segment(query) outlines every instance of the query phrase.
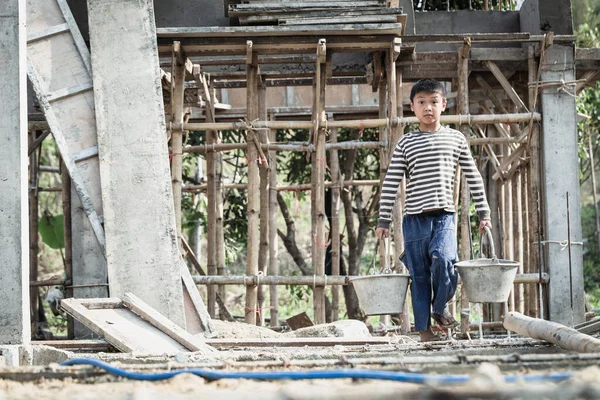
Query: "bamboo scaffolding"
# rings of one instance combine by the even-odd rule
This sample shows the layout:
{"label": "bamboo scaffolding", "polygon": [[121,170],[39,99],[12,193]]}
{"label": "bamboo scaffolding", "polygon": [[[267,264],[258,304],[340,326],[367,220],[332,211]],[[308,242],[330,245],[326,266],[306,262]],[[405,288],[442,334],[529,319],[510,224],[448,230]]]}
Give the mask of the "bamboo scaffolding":
{"label": "bamboo scaffolding", "polygon": [[[469,69],[469,53],[471,46],[471,40],[465,39],[463,46],[458,51],[458,68],[457,112],[464,115],[469,115],[468,83]],[[461,209],[460,232],[460,259],[466,260],[471,258],[470,239],[471,234],[469,217],[470,197],[465,175],[461,173]],[[461,333],[465,334],[468,330],[469,326],[469,313],[464,311],[469,308],[469,301],[465,291],[461,289],[461,315],[460,324]],[[461,123],[458,128],[467,138],[470,136],[469,127],[466,123]]]}
{"label": "bamboo scaffolding", "polygon": [[[225,275],[225,247],[224,232],[223,205],[224,201],[222,180],[223,172],[223,158],[222,154],[218,153],[214,155],[215,177],[215,206],[214,206],[216,222],[215,233],[216,261],[218,275]],[[215,114],[216,95],[211,83],[209,90],[212,96],[212,101],[207,103],[210,110],[210,117],[214,122]],[[216,299],[218,303],[218,297],[226,298],[225,288],[218,285]],[[221,142],[221,133],[218,131],[214,131],[214,140],[217,144]],[[220,320],[228,316],[219,312]],[[208,83],[208,78],[205,74],[204,82]]]}
{"label": "bamboo scaffolding", "polygon": [[[314,189],[311,197],[314,203],[311,212],[313,223],[313,271],[317,276],[325,276],[325,254],[327,246],[325,235],[325,209],[324,198],[325,190],[324,181],[325,177],[326,157],[325,141],[326,141],[325,95],[327,72],[332,60],[326,56],[326,44],[324,39],[320,39],[317,48],[317,56],[315,82],[313,89],[313,96],[314,102],[313,117],[314,125],[312,133],[315,143],[315,151],[312,155],[312,172],[311,176]],[[314,316],[316,324],[322,324],[326,322],[325,298],[323,286],[313,288]]]}
{"label": "bamboo scaffolding", "polygon": [[[279,274],[278,253],[278,244],[277,221],[278,212],[277,193],[276,187],[277,185],[277,155],[275,151],[269,151],[269,215],[269,260],[268,275],[275,276]],[[278,289],[276,285],[269,286],[270,296],[270,326],[279,326]],[[277,130],[269,130],[270,140],[275,141]]]}
{"label": "bamboo scaffolding", "polygon": [[[526,166],[521,169],[521,193],[522,215],[523,234],[522,238],[523,252],[523,257],[522,261],[524,274],[532,272],[530,268],[530,252],[529,245],[530,241],[529,222],[528,195],[528,182],[529,166]],[[524,288],[525,306],[524,304],[525,310],[524,311],[525,315],[532,315],[531,301],[531,297],[533,297],[535,303],[535,288],[531,288],[527,284]]]}
{"label": "bamboo scaffolding", "polygon": [[[247,275],[256,275],[259,271],[258,261],[259,239],[259,167],[258,169],[259,155],[258,150],[256,146],[248,146],[246,153],[248,161],[248,189],[247,198],[248,238],[246,268]],[[257,92],[258,88],[258,64],[257,55],[252,48],[252,41],[247,41],[247,94],[246,98],[247,118],[248,121],[253,121],[259,117]],[[245,322],[256,326],[258,311],[257,307],[257,286],[246,287],[246,301]],[[258,132],[250,128],[247,132],[247,142],[253,142]]]}
{"label": "bamboo scaffolding", "polygon": [[[314,123],[310,121],[264,121],[254,120],[251,124],[244,122],[193,123],[186,123],[183,127],[184,130],[200,131],[211,130],[238,130],[259,129],[269,128],[270,129],[311,129]],[[472,115],[467,112],[456,115],[443,115],[439,118],[442,124],[465,124],[469,125],[478,124],[507,123],[516,123],[529,122],[532,114],[530,113],[490,114],[476,114]],[[326,124],[325,128],[329,129],[334,128],[341,128],[364,129],[377,128],[390,124],[393,126],[413,124],[420,122],[416,117],[404,117],[394,119],[390,121],[386,118],[355,120],[342,120],[330,121]],[[533,113],[533,120],[540,121],[542,116],[538,113]]]}
{"label": "bamboo scaffolding", "polygon": [[[332,181],[330,187],[332,188],[331,193],[331,243],[332,247],[331,258],[331,275],[337,278],[340,274],[340,262],[341,258],[340,249],[341,240],[340,235],[340,223],[339,216],[341,182],[338,151],[333,149],[330,153],[330,171]],[[331,287],[332,297],[332,320],[336,322],[339,318],[339,301],[340,293],[337,286]],[[337,143],[337,139],[338,129],[333,127],[330,131],[330,139],[331,143]],[[327,181],[324,186],[327,187]]]}
{"label": "bamboo scaffolding", "polygon": [[[352,278],[357,276],[346,276],[316,275],[310,276],[282,276],[246,275],[236,276],[232,275],[222,276],[207,275],[203,276],[194,275],[193,279],[196,284],[205,285],[244,285],[249,287],[261,285],[303,285],[321,287],[332,285],[349,285]],[[516,274],[515,283],[522,284],[536,284],[541,280],[537,273],[531,274]],[[543,274],[541,282],[546,284],[549,280],[548,274]]]}
{"label": "bamboo scaffolding", "polygon": [[[267,273],[269,249],[269,175],[270,165],[267,158],[259,165],[259,176],[260,180],[259,187],[259,200],[260,204],[259,227],[260,231],[258,260],[259,272],[263,274]],[[265,86],[259,85],[257,93],[258,99],[258,114],[260,119],[267,120],[267,94]],[[257,295],[258,309],[264,309],[265,297],[264,286],[257,286]],[[261,130],[257,132],[259,140],[261,144],[268,144],[268,140],[270,130]],[[265,322],[265,313],[260,312],[257,325],[264,326]]]}

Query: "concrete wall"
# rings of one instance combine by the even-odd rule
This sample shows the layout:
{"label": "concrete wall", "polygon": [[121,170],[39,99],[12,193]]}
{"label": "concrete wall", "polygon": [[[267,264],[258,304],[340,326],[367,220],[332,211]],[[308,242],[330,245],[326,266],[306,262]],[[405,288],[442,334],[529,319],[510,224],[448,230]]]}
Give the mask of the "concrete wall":
{"label": "concrete wall", "polygon": [[27,104],[25,2],[21,0],[1,0],[0,5],[0,59],[3,69],[0,79],[0,163],[0,269],[2,273],[0,280],[0,345],[28,343],[30,339],[29,292],[29,267],[27,172]]}
{"label": "concrete wall", "polygon": [[524,32],[529,32],[533,34],[539,34],[550,31],[560,35],[569,35],[573,34],[572,12],[571,7],[571,0],[526,0],[523,4],[520,11],[521,29]]}
{"label": "concrete wall", "polygon": [[[520,32],[519,12],[515,11],[508,11],[504,12],[494,11],[466,11],[447,12],[445,11],[423,12],[415,12],[415,25],[417,34],[448,34],[471,33],[501,33]],[[459,45],[449,45],[430,43],[419,43],[417,47],[417,51],[450,51],[458,49]],[[489,47],[488,43],[485,47]]]}

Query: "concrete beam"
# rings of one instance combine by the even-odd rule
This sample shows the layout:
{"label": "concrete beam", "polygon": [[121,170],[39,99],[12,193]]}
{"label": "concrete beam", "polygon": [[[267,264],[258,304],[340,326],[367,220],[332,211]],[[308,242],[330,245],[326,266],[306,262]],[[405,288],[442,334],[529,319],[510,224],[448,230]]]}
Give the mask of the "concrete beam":
{"label": "concrete beam", "polygon": [[[550,320],[569,326],[584,322],[583,251],[583,245],[575,244],[566,249],[558,242],[567,242],[570,229],[570,240],[574,243],[582,243],[582,234],[580,210],[580,195],[578,165],[578,146],[576,122],[576,105],[572,87],[549,86],[541,91],[541,97],[543,121],[542,129],[543,185],[543,198],[545,267],[550,276],[549,291],[549,314]],[[541,81],[571,81],[575,79],[572,47],[554,45],[547,49],[547,59],[541,75]],[[570,212],[567,214],[567,193],[569,197]]]}
{"label": "concrete beam", "polygon": [[2,271],[0,282],[0,345],[16,345],[25,344],[30,341],[29,282],[29,268],[27,170],[27,127],[26,28],[25,2],[21,0],[3,0],[0,4],[0,62],[3,66],[3,72],[0,77],[0,161],[0,267]]}
{"label": "concrete beam", "polygon": [[[100,164],[108,272],[111,296],[120,297],[128,292],[132,292],[181,327],[185,327],[183,295],[180,267],[181,257],[178,249],[166,132],[152,1],[88,0],[88,7]],[[123,29],[131,26],[132,21],[137,21],[134,29]]]}

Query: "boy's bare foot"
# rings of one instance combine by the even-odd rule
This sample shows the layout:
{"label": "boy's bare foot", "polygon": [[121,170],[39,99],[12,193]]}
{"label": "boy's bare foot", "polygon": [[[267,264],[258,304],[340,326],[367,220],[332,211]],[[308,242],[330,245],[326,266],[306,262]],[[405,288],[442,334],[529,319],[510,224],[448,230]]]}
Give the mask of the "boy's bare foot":
{"label": "boy's bare foot", "polygon": [[428,327],[427,331],[420,332],[420,341],[423,342],[427,342],[438,341],[442,340],[442,338],[433,332],[431,327]]}

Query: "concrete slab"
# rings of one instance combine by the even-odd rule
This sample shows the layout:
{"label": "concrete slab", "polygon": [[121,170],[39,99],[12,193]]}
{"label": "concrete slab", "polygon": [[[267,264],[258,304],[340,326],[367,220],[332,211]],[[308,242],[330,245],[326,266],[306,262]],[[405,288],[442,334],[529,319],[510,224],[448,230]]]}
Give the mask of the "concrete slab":
{"label": "concrete slab", "polygon": [[130,291],[180,326],[185,327],[183,296],[179,264],[181,257],[178,249],[164,114],[154,19],[154,11],[151,0],[125,2],[118,0],[89,0],[88,4],[97,123],[107,260],[111,297],[121,297]]}
{"label": "concrete slab", "polygon": [[17,0],[5,0],[0,3],[0,61],[3,66],[3,72],[0,77],[0,161],[0,267],[2,271],[0,282],[0,344],[21,344],[30,342],[29,283],[28,203],[27,186],[27,104],[25,2]]}

